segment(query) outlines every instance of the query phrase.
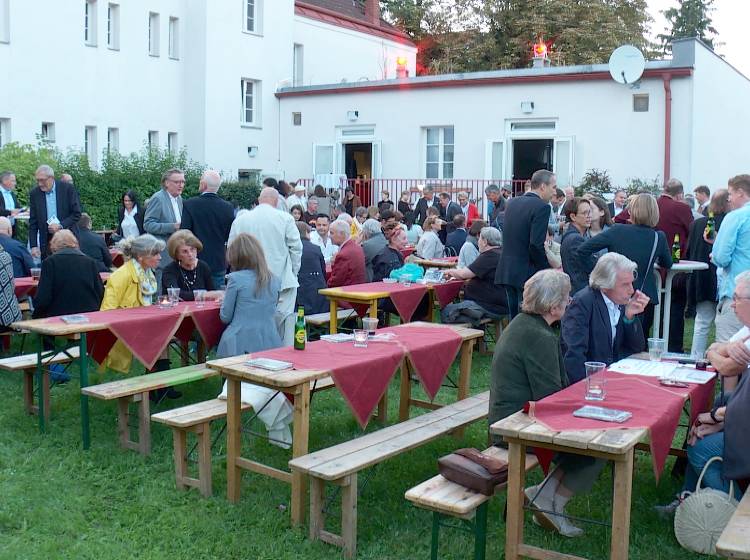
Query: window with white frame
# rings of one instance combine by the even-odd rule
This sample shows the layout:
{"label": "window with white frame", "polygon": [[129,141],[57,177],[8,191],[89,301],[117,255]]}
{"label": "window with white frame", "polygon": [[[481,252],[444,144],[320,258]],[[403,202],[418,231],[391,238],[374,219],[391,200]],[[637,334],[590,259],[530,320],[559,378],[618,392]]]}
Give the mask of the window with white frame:
{"label": "window with white frame", "polygon": [[51,143],[55,143],[55,124],[52,122],[42,122],[41,129],[40,139],[44,142]]}
{"label": "window with white frame", "polygon": [[159,131],[150,130],[148,133],[148,146],[149,150],[159,149]]}
{"label": "window with white frame", "polygon": [[260,81],[249,79],[241,79],[242,110],[241,124],[251,126],[260,126]]}
{"label": "window with white frame", "polygon": [[97,0],[85,0],[84,36],[86,46],[97,46]]}
{"label": "window with white frame", "polygon": [[263,0],[241,0],[243,3],[243,29],[245,32],[259,34],[262,32],[261,26],[262,18],[262,4]]}
{"label": "window with white frame", "polygon": [[180,55],[179,50],[179,18],[175,17],[170,17],[169,22],[169,49],[168,54],[170,58],[175,59],[179,59]]}
{"label": "window with white frame", "polygon": [[179,150],[178,136],[178,132],[169,132],[167,140],[168,151],[173,154],[177,154]]}
{"label": "window with white frame", "polygon": [[0,0],[0,43],[10,43],[10,31],[9,27],[10,21],[9,0]]}
{"label": "window with white frame", "polygon": [[97,126],[86,126],[84,136],[84,152],[89,162],[90,167],[97,167],[97,162],[98,151],[97,144]]}
{"label": "window with white frame", "polygon": [[115,153],[119,151],[119,128],[110,127],[107,131],[107,149],[108,153]]}
{"label": "window with white frame", "polygon": [[294,44],[293,57],[293,85],[295,87],[304,85],[304,46],[301,44]]}
{"label": "window with white frame", "polygon": [[429,127],[425,128],[426,147],[426,173],[425,177],[429,179],[453,179],[454,157],[454,126],[448,126],[446,127]]}
{"label": "window with white frame", "polygon": [[11,141],[10,119],[6,118],[0,118],[0,148]]}
{"label": "window with white frame", "polygon": [[107,25],[107,45],[109,49],[115,50],[119,50],[120,46],[120,4],[110,3],[108,4]]}
{"label": "window with white frame", "polygon": [[159,30],[160,24],[160,16],[158,13],[150,12],[149,15],[148,31],[149,47],[149,54],[156,57],[160,56],[160,34]]}

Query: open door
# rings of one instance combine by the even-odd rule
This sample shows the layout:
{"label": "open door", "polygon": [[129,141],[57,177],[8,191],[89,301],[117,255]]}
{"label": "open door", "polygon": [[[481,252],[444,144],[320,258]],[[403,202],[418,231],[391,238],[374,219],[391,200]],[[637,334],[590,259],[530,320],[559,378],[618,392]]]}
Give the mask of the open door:
{"label": "open door", "polygon": [[574,136],[568,137],[559,137],[554,139],[554,156],[553,171],[556,175],[558,188],[562,188],[574,185],[575,179],[574,159],[575,143]]}
{"label": "open door", "polygon": [[313,177],[324,174],[330,174],[334,173],[334,166],[335,162],[334,151],[334,145],[330,144],[313,144],[312,148],[313,152],[312,157]]}
{"label": "open door", "polygon": [[382,141],[376,140],[372,141],[371,178],[375,179],[379,179],[382,175]]}

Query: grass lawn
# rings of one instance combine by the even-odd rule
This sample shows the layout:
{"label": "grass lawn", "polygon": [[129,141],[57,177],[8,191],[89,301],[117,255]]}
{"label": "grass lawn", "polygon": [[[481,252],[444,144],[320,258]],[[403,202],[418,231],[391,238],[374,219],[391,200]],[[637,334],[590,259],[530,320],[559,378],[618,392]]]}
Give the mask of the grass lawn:
{"label": "grass lawn", "polygon": [[[92,444],[90,451],[81,450],[77,381],[52,389],[53,415],[50,432],[43,436],[38,433],[36,418],[23,413],[20,377],[3,373],[0,377],[0,391],[4,404],[0,411],[0,559],[100,559],[104,558],[181,559],[226,558],[269,559],[325,559],[342,557],[338,548],[306,539],[306,528],[292,529],[289,523],[289,487],[281,482],[249,473],[243,475],[241,503],[233,505],[226,501],[226,469],[223,445],[214,451],[214,498],[202,499],[196,490],[177,491],[174,486],[171,432],[161,424],[152,424],[153,452],[147,459],[117,446],[115,404],[90,399]],[[446,437],[360,474],[360,496],[358,504],[358,557],[376,559],[429,558],[431,513],[415,508],[402,497],[408,488],[436,474],[436,459],[458,447],[484,447],[486,440],[486,425],[475,424],[460,441]],[[655,480],[649,455],[638,452],[636,458],[630,546],[632,560],[702,558],[683,551],[674,538],[671,523],[660,519],[652,510],[652,505],[669,502],[681,484],[670,478],[671,458],[658,485]],[[315,450],[359,436],[360,429],[336,390],[316,394],[312,400],[310,450]],[[567,540],[535,527],[527,514],[527,541],[593,559],[608,557],[609,528],[591,525],[582,539]],[[607,521],[611,511],[611,470],[607,468],[591,494],[571,501],[570,513]],[[491,502],[487,558],[502,558],[505,527],[501,518],[504,501],[502,497]],[[470,534],[442,529],[441,559],[472,558],[473,546]],[[220,391],[219,380],[213,379],[187,386],[183,400],[167,404],[175,407],[213,397]],[[245,439],[246,450],[284,468],[290,454],[262,441]],[[474,355],[472,394],[487,390],[490,358]],[[398,382],[396,378],[389,389],[391,422],[397,416]],[[438,400],[453,401],[456,391],[442,388]],[[686,340],[691,336],[692,320],[686,326]],[[331,520],[339,512],[337,500]],[[374,421],[367,431],[379,429]],[[537,472],[529,480],[539,481]]]}

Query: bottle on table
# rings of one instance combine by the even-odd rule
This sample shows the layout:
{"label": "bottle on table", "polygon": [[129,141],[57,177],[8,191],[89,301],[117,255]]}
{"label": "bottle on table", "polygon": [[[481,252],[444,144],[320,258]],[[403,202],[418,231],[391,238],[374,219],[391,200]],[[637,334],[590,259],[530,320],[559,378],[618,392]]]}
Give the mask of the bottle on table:
{"label": "bottle on table", "polygon": [[673,262],[676,263],[680,262],[681,256],[680,242],[680,238],[679,234],[675,234],[674,242],[673,242],[671,250],[671,254]]}
{"label": "bottle on table", "polygon": [[295,324],[294,339],[294,350],[304,350],[306,341],[306,323],[304,313],[304,308],[300,306],[297,313],[297,319]]}
{"label": "bottle on table", "polygon": [[706,239],[714,239],[716,235],[715,223],[715,219],[713,211],[709,211],[707,223],[704,232]]}

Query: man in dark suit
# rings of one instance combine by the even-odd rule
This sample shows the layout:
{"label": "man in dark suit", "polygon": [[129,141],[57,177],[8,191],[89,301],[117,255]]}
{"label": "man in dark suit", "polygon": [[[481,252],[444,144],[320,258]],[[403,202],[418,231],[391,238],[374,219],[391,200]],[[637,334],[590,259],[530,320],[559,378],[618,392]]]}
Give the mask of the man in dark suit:
{"label": "man in dark suit", "polygon": [[449,193],[445,192],[439,193],[440,215],[441,219],[442,219],[451,225],[455,216],[459,214],[464,214],[459,204],[452,201]]}
{"label": "man in dark suit", "polygon": [[502,231],[502,225],[507,202],[498,186],[494,184],[491,184],[486,187],[485,192],[488,201],[492,203],[491,209],[488,204],[488,225],[496,228]]}
{"label": "man in dark suit", "polygon": [[21,209],[15,193],[16,183],[16,178],[15,174],[9,171],[0,173],[0,199],[0,217],[5,217],[9,218],[12,228],[13,237],[15,235],[15,216],[19,214]]}
{"label": "man in dark suit", "polygon": [[465,226],[466,222],[466,219],[463,213],[454,216],[452,224],[453,228],[447,235],[445,246],[452,248],[453,252],[458,255],[467,237],[467,231]]}
{"label": "man in dark suit", "polygon": [[203,261],[210,267],[215,288],[220,290],[224,285],[227,268],[226,257],[226,245],[234,216],[234,210],[231,204],[218,196],[217,192],[221,184],[221,178],[218,172],[209,169],[201,177],[199,188],[200,195],[184,201],[181,228],[191,230],[201,241],[204,249],[198,254],[198,258]]}
{"label": "man in dark suit", "polygon": [[573,298],[562,319],[561,338],[564,354],[565,369],[572,384],[585,378],[585,362],[591,361],[602,362],[609,365],[644,349],[644,338],[641,323],[637,316],[643,312],[650,299],[640,291],[634,291],[633,282],[638,264],[617,253],[608,253],[599,258],[590,278],[589,286],[579,291]]}
{"label": "man in dark suit", "polygon": [[90,216],[83,212],[79,221],[79,243],[81,252],[95,261],[99,272],[109,272],[113,265],[111,255],[102,236],[91,231],[92,223]]}
{"label": "man in dark suit", "polygon": [[428,215],[427,212],[429,208],[435,206],[436,202],[434,195],[433,188],[429,185],[424,187],[422,196],[417,203],[414,210],[415,214],[414,223],[422,226]]}
{"label": "man in dark suit", "polygon": [[626,191],[619,189],[614,193],[614,200],[607,205],[610,213],[611,218],[614,220],[626,207],[627,201]]}
{"label": "man in dark suit", "polygon": [[62,229],[69,229],[76,237],[78,233],[78,224],[81,214],[80,201],[76,189],[68,183],[55,181],[54,169],[47,165],[42,165],[36,170],[35,177],[37,186],[29,192],[29,206],[30,210],[29,225],[29,242],[32,256],[46,258],[49,253],[48,244],[53,235]]}
{"label": "man in dark suit", "polygon": [[711,194],[710,189],[704,185],[700,185],[693,190],[695,199],[698,203],[697,211],[706,217],[708,214],[708,207],[710,202]]}
{"label": "man in dark suit", "polygon": [[515,197],[507,203],[503,227],[504,249],[496,271],[495,283],[505,286],[511,318],[517,315],[522,296],[524,283],[536,272],[549,267],[544,248],[550,214],[549,200],[556,191],[556,177],[551,171],[539,170],[532,175],[530,191],[519,197]]}
{"label": "man in dark suit", "polygon": [[[328,287],[336,287],[366,283],[367,277],[365,266],[365,255],[362,248],[350,235],[350,227],[346,222],[337,220],[332,223],[329,230],[332,241],[340,247],[338,252],[333,260],[331,276],[328,281]],[[342,301],[339,306],[344,306]]]}
{"label": "man in dark suit", "polygon": [[0,246],[12,257],[13,271],[14,278],[27,277],[31,275],[30,269],[35,267],[34,262],[25,244],[11,237],[12,229],[9,218],[2,216],[0,219]]}

